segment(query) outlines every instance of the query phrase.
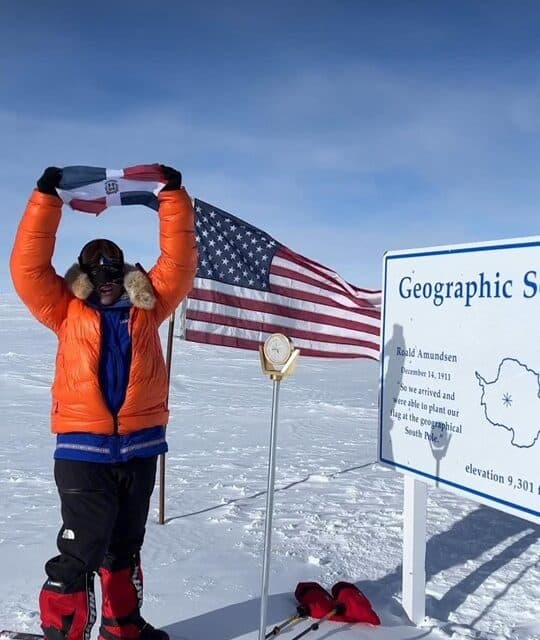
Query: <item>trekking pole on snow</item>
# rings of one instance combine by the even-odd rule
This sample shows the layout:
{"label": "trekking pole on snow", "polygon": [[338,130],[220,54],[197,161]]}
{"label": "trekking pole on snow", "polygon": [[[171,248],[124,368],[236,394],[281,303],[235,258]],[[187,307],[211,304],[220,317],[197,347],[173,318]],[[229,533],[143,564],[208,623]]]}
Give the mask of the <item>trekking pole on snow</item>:
{"label": "trekking pole on snow", "polygon": [[291,616],[286,620],[280,624],[274,627],[271,631],[267,632],[265,636],[265,640],[267,640],[278,635],[287,627],[309,616],[309,612],[308,608],[300,604],[297,608],[297,613]]}
{"label": "trekking pole on snow", "polygon": [[277,422],[280,382],[289,374],[293,373],[300,351],[294,348],[291,341],[283,334],[277,333],[269,336],[260,350],[261,365],[264,373],[270,377],[273,382],[273,389],[269,454],[267,488],[265,527],[262,579],[259,636],[259,640],[265,640],[266,636],[267,610],[270,559],[275,476],[275,458],[277,435]]}
{"label": "trekking pole on snow", "polygon": [[311,624],[305,629],[301,632],[292,638],[291,640],[298,640],[309,633],[309,632],[318,630],[321,623],[329,619],[335,615],[342,615],[345,611],[345,605],[341,603],[337,603],[335,607],[331,611],[321,618]]}

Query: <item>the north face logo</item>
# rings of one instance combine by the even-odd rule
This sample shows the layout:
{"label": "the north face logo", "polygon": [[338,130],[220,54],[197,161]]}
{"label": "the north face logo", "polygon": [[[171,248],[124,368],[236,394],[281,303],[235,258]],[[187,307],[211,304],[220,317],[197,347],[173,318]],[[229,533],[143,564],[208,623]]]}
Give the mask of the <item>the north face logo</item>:
{"label": "the north face logo", "polygon": [[117,193],[119,190],[119,186],[117,181],[115,180],[107,180],[104,186],[106,194],[110,195],[111,194]]}

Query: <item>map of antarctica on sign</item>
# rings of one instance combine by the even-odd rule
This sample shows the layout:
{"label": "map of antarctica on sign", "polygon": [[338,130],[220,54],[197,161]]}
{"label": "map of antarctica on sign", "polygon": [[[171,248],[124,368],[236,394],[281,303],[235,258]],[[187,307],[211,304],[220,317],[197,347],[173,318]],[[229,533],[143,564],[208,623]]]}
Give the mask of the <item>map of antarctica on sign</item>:
{"label": "map of antarctica on sign", "polygon": [[482,391],[481,403],[485,411],[486,418],[492,425],[506,429],[509,433],[512,445],[518,447],[532,447],[540,435],[540,426],[538,420],[540,413],[540,377],[538,373],[517,360],[512,358],[506,358],[500,363],[495,379],[488,382],[477,371],[476,375]]}
{"label": "map of antarctica on sign", "polygon": [[540,371],[540,341],[536,340],[540,300],[540,237],[495,242],[390,252],[385,255],[383,266],[383,307],[379,460],[417,478],[535,522],[540,523]]}

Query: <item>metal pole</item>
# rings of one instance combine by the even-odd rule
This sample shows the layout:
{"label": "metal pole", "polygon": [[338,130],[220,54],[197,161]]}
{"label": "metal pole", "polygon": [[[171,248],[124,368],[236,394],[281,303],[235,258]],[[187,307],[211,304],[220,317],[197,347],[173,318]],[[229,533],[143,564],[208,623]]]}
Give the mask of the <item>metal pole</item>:
{"label": "metal pole", "polygon": [[[159,517],[158,521],[162,526],[165,522],[165,453],[159,455]],[[170,390],[170,384],[172,357],[173,350],[174,328],[176,311],[175,309],[169,319],[169,323],[166,358],[167,376],[167,407],[168,403]]]}
{"label": "metal pole", "polygon": [[267,620],[267,607],[269,580],[269,574],[271,550],[272,519],[273,515],[275,474],[275,467],[276,465],[275,456],[277,437],[277,424],[280,381],[274,377],[273,382],[272,412],[271,421],[270,449],[269,454],[266,509],[263,565],[262,578],[261,600],[259,640],[265,640]]}

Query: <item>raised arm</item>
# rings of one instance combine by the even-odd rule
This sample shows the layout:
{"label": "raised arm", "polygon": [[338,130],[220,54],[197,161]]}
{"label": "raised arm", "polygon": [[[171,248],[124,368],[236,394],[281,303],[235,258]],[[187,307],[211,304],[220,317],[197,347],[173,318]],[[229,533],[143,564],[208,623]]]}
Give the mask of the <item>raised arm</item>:
{"label": "raised arm", "polygon": [[17,293],[34,316],[42,323],[57,333],[66,316],[68,303],[72,297],[63,279],[56,274],[51,262],[54,250],[57,230],[60,222],[62,202],[54,193],[54,168],[48,168],[38,183],[38,189],[33,191],[18,228],[11,256],[10,266],[12,278]]}
{"label": "raised arm", "polygon": [[149,275],[156,294],[156,305],[155,312],[159,323],[163,322],[173,311],[192,288],[197,265],[197,250],[194,227],[194,213],[190,197],[184,188],[180,188],[180,173],[177,181],[169,179],[169,185],[159,193],[159,229],[160,255],[155,266],[150,270]]}

